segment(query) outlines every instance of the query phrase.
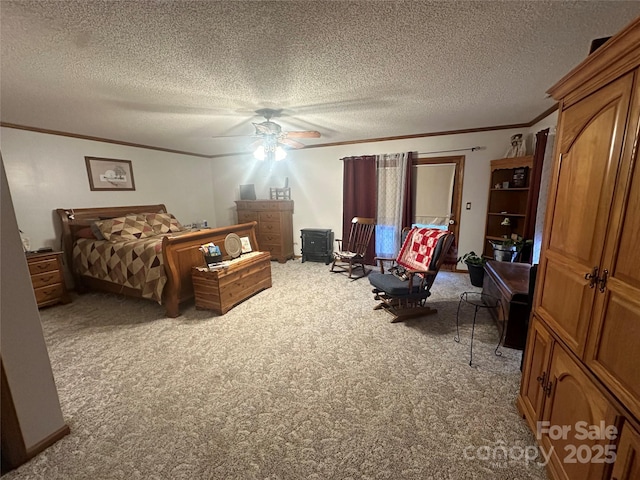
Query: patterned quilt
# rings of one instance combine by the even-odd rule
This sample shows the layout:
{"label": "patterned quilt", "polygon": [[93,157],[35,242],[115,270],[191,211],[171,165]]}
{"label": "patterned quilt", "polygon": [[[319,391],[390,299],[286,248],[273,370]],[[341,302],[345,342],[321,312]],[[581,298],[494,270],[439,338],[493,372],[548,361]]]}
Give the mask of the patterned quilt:
{"label": "patterned quilt", "polygon": [[445,230],[414,227],[409,233],[404,243],[396,260],[399,265],[411,270],[428,270],[436,247],[439,239],[449,232]]}
{"label": "patterned quilt", "polygon": [[161,302],[163,290],[167,280],[164,268],[162,252],[162,239],[164,234],[136,240],[126,240],[114,242],[81,238],[76,241],[73,252],[73,263],[75,271],[79,274],[96,278],[140,290],[142,297],[152,299]]}

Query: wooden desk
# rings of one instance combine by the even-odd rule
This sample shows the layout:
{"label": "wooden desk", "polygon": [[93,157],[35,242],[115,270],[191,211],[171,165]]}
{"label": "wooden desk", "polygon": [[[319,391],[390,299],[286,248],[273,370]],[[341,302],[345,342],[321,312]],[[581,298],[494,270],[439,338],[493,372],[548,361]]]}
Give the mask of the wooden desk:
{"label": "wooden desk", "polygon": [[528,323],[531,307],[529,296],[529,273],[531,265],[523,263],[500,262],[491,260],[485,264],[485,274],[483,284],[483,293],[494,296],[500,299],[503,307],[502,309],[489,309],[501,330],[506,329],[503,342],[504,347],[524,350],[527,333]]}

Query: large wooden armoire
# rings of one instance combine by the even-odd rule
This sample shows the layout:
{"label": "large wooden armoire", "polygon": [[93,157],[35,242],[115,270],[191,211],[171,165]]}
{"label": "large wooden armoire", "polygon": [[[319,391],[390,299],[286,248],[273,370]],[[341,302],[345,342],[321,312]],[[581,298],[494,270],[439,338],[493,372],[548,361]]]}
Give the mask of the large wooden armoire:
{"label": "large wooden armoire", "polygon": [[640,17],[593,53],[548,91],[559,103],[560,112],[542,250],[518,407],[544,450],[552,452],[548,469],[552,478],[584,480],[599,479],[640,479],[640,166],[638,162],[640,111]]}

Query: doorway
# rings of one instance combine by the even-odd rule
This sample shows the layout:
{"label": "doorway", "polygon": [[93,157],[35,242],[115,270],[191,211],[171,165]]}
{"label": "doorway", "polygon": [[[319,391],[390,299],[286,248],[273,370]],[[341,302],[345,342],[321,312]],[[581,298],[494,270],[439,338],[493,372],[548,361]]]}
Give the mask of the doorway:
{"label": "doorway", "polygon": [[[413,181],[412,190],[414,210],[413,217],[414,224],[427,225],[432,228],[439,228],[446,229],[454,234],[456,246],[459,242],[459,225],[461,213],[463,178],[465,156],[447,156],[426,158],[419,157],[413,160]],[[445,264],[441,268],[447,270],[455,270],[455,265]]]}

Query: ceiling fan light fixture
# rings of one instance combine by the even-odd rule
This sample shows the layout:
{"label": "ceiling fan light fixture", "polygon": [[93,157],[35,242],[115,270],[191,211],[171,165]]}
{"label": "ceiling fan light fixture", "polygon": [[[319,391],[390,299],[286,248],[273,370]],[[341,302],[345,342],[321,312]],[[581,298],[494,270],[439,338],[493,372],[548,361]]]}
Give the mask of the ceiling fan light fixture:
{"label": "ceiling fan light fixture", "polygon": [[253,152],[253,156],[258,160],[262,161],[266,160],[270,162],[276,161],[281,161],[287,157],[287,149],[296,149],[305,148],[304,144],[292,139],[293,138],[320,138],[320,132],[314,131],[283,131],[280,125],[271,121],[272,116],[277,116],[281,114],[281,110],[275,110],[266,108],[255,111],[258,114],[264,116],[265,121],[259,123],[251,122],[255,129],[254,137],[258,138],[250,146],[251,149],[258,145]]}
{"label": "ceiling fan light fixture", "polygon": [[257,160],[264,161],[266,157],[265,147],[261,145],[256,148],[256,149],[253,153],[254,156]]}
{"label": "ceiling fan light fixture", "polygon": [[275,147],[268,145],[266,149],[264,145],[259,145],[253,153],[254,158],[261,161],[267,160],[272,161],[280,161],[285,159],[287,154],[285,149],[280,146]]}
{"label": "ceiling fan light fixture", "polygon": [[285,149],[284,149],[280,146],[278,146],[275,151],[275,159],[276,161],[280,161],[285,159],[287,154],[286,153]]}

